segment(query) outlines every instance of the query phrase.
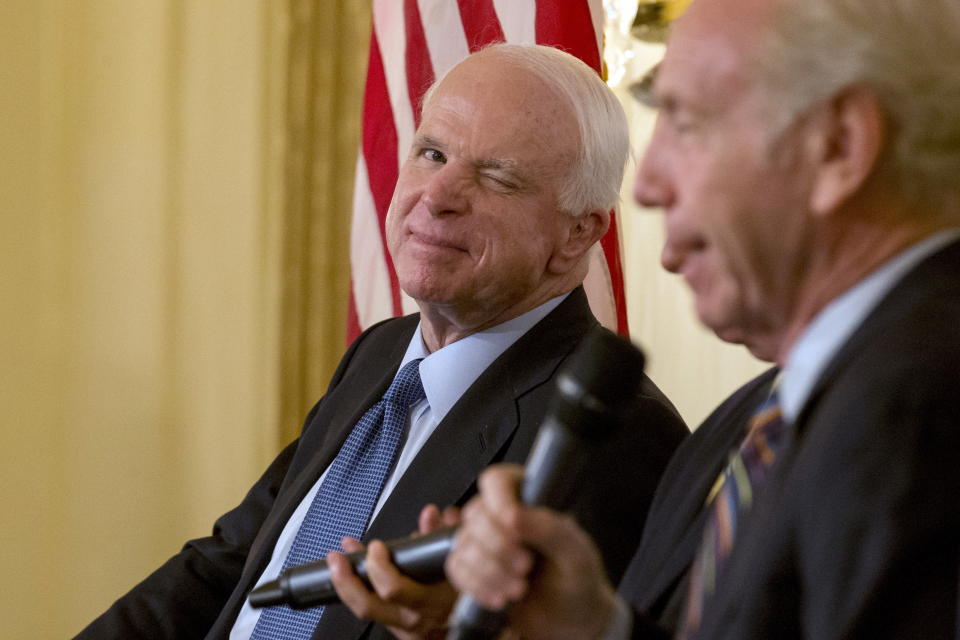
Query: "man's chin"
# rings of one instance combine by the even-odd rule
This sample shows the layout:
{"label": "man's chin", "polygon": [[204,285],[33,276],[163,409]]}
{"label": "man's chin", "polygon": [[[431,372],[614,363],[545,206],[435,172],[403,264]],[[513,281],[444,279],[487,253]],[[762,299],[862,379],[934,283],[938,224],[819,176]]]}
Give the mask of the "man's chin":
{"label": "man's chin", "polygon": [[714,326],[706,325],[712,330],[715,335],[723,341],[732,344],[744,345],[747,341],[747,337],[743,331],[738,327],[726,326],[712,327]]}
{"label": "man's chin", "polygon": [[446,308],[458,306],[460,297],[442,288],[425,286],[414,286],[406,288],[401,285],[401,287],[407,295],[411,297],[422,309],[425,306],[438,310]]}
{"label": "man's chin", "polygon": [[727,343],[744,346],[755,358],[767,362],[774,362],[777,356],[777,344],[772,335],[762,332],[751,333],[739,325],[728,324],[723,326],[709,327],[718,338]]}
{"label": "man's chin", "polygon": [[694,292],[694,309],[697,319],[702,326],[711,331],[723,341],[735,344],[742,344],[743,338],[743,333],[738,323],[734,322],[730,313],[725,313],[723,309],[707,303],[712,301],[699,296]]}

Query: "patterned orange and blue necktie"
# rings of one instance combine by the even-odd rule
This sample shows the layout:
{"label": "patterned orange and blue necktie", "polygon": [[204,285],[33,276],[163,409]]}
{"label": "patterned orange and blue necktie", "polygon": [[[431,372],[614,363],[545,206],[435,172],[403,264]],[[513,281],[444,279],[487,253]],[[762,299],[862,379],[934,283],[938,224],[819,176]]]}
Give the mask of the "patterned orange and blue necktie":
{"label": "patterned orange and blue necktie", "polygon": [[716,581],[732,550],[738,524],[748,513],[785,439],[786,429],[779,405],[775,387],[768,398],[751,417],[746,438],[738,449],[732,453],[728,465],[718,478],[706,501],[709,513],[702,541],[691,570],[687,600],[678,638],[695,638],[700,628],[704,607],[716,590]]}

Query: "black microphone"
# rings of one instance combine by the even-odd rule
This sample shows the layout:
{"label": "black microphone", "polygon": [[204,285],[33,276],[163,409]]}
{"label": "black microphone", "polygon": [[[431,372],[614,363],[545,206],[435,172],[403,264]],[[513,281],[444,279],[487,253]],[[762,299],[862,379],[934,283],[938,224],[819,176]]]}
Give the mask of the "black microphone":
{"label": "black microphone", "polygon": [[[644,361],[644,355],[628,341],[602,329],[597,329],[590,333],[571,358],[570,362],[558,376],[556,393],[527,460],[521,494],[522,503],[563,509],[580,472],[590,458],[588,451],[611,433],[617,425],[621,407],[633,399],[641,384]],[[468,594],[461,594],[451,615],[448,640],[489,640],[498,637],[507,620],[507,612],[487,610]]]}
{"label": "black microphone", "polygon": [[[340,603],[339,597],[333,586],[327,561],[323,560],[288,568],[275,580],[264,584],[252,591],[249,596],[251,607],[258,608],[286,604],[295,609]],[[397,539],[386,543],[393,562],[403,574],[423,583],[435,582],[444,578],[443,566],[444,560],[451,549],[456,527],[447,527],[425,535]],[[358,551],[346,555],[359,578],[370,588],[364,551]]]}

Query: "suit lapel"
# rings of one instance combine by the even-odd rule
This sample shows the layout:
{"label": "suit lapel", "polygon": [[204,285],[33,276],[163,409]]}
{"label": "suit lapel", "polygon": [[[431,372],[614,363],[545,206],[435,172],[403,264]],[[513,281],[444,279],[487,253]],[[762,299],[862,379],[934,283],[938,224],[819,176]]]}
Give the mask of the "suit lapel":
{"label": "suit lapel", "polygon": [[[577,288],[552,312],[522,337],[487,368],[450,411],[419,452],[368,529],[365,539],[389,539],[409,535],[416,529],[419,512],[428,502],[444,506],[463,503],[473,492],[476,476],[490,463],[506,459],[522,460],[539,425],[542,411],[527,411],[524,398],[533,391],[543,388],[590,327],[596,324],[587,304],[582,288]],[[358,638],[370,624],[354,617],[344,606],[332,606],[325,611],[314,638]]]}
{"label": "suit lapel", "polygon": [[620,592],[644,611],[665,606],[689,567],[702,540],[705,516],[704,503],[711,488],[727,461],[726,453],[738,446],[744,434],[747,422],[768,392],[778,370],[771,369],[744,386],[714,411],[676,453],[673,460],[683,465],[669,468],[660,485],[668,490],[658,494],[649,516],[640,548],[621,584]]}

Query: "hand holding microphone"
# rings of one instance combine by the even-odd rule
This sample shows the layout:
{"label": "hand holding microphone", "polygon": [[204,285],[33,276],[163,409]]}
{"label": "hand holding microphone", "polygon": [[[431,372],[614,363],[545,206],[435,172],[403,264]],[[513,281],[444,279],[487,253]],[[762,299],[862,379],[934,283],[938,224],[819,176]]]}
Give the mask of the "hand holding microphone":
{"label": "hand holding microphone", "polygon": [[[328,559],[331,570],[331,579],[342,601],[357,617],[378,622],[386,626],[398,640],[422,640],[426,638],[441,638],[450,611],[458,594],[444,578],[431,582],[418,581],[402,574],[392,559],[387,543],[372,540],[366,549],[365,566],[368,580],[366,584],[360,580],[342,554],[329,554]],[[459,524],[459,509],[448,508],[441,512],[431,505],[422,511],[419,518],[421,534],[429,534],[438,527]],[[361,543],[350,539],[344,541],[344,550],[351,551],[362,549]]]}
{"label": "hand holding microphone", "polygon": [[508,625],[526,640],[602,637],[615,605],[614,587],[609,583],[598,551],[590,538],[570,516],[544,508],[523,506],[516,497],[522,481],[522,468],[502,465],[488,470],[480,477],[480,496],[465,509],[465,521],[458,532],[454,549],[448,557],[446,568],[448,578],[462,595],[456,606],[448,639],[471,640],[498,638],[501,630]]}
{"label": "hand holding microphone", "polygon": [[446,564],[447,577],[462,593],[452,615],[449,640],[481,640],[497,638],[507,619],[505,608],[511,603],[523,601],[510,610],[510,622],[527,637],[597,637],[602,634],[615,604],[614,590],[607,579],[600,556],[590,537],[569,517],[536,506],[563,509],[585,463],[603,464],[603,460],[590,460],[590,449],[617,428],[622,406],[633,398],[642,380],[643,355],[629,343],[605,331],[596,331],[586,339],[558,378],[558,390],[522,473],[516,468],[491,468],[480,477],[480,494],[464,509],[464,520]]}
{"label": "hand holding microphone", "polygon": [[290,568],[276,580],[258,587],[250,596],[251,606],[259,607],[287,604],[295,609],[341,602],[349,607],[357,617],[382,623],[400,640],[420,639],[444,627],[457,593],[444,579],[443,562],[451,546],[455,525],[460,523],[459,509],[450,507],[441,511],[431,504],[422,510],[418,520],[418,535],[386,542],[372,541],[366,549],[357,539],[345,538],[343,546],[345,553],[330,553],[325,560]]}

